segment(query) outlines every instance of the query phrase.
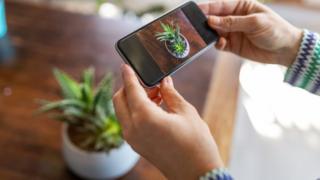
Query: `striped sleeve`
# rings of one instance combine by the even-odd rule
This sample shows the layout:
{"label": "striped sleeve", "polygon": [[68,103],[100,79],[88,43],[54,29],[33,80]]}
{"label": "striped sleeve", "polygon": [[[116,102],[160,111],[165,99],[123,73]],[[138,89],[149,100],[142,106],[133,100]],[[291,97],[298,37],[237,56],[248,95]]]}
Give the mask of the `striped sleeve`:
{"label": "striped sleeve", "polygon": [[294,86],[302,88],[310,92],[315,94],[320,95],[320,38],[319,34],[305,30],[304,31],[304,36],[302,41],[300,47],[298,54],[295,61],[287,71],[285,77],[284,81]]}
{"label": "striped sleeve", "polygon": [[203,176],[198,179],[200,180],[234,180],[233,178],[227,170],[228,169],[222,168],[217,168],[219,169],[214,169],[208,172]]}

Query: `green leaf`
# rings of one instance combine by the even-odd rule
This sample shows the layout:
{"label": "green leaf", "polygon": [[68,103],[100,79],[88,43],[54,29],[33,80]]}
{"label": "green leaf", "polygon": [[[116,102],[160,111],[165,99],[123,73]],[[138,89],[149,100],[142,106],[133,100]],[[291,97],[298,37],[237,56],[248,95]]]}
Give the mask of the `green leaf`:
{"label": "green leaf", "polygon": [[91,112],[93,108],[94,93],[92,88],[91,88],[86,84],[82,84],[81,89],[81,94],[82,100],[86,105],[86,110],[87,112]]}
{"label": "green leaf", "polygon": [[166,25],[164,23],[160,22],[160,24],[163,30],[167,29],[166,28]]}
{"label": "green leaf", "polygon": [[69,107],[65,109],[63,113],[64,113],[64,115],[69,116],[76,117],[74,118],[80,119],[84,121],[91,121],[95,118],[93,116],[84,112],[81,109],[73,107]]}
{"label": "green leaf", "polygon": [[81,96],[81,92],[79,84],[74,80],[73,79],[63,72],[55,68],[53,72],[61,88],[63,94],[65,98],[72,99],[79,99]]}
{"label": "green leaf", "polygon": [[113,83],[112,79],[113,79],[111,74],[106,74],[102,81],[100,83],[97,90],[94,100],[94,108],[95,108],[99,105],[105,108],[108,108],[109,101],[111,101],[112,97],[112,85]]}
{"label": "green leaf", "polygon": [[180,40],[180,28],[177,24],[176,26],[175,33],[175,37],[179,38]]}
{"label": "green leaf", "polygon": [[65,108],[69,106],[72,106],[81,108],[85,108],[85,104],[82,102],[78,100],[68,99],[64,99],[66,100],[55,101],[57,102],[52,102],[42,106],[39,110],[39,112],[46,112],[57,109],[61,109],[61,111],[64,107]]}
{"label": "green leaf", "polygon": [[82,79],[83,83],[87,85],[88,87],[93,88],[94,78],[94,70],[93,68],[89,68],[83,72]]}
{"label": "green leaf", "polygon": [[94,69],[92,68],[90,68],[85,71],[84,70],[83,77],[83,83],[84,81],[83,90],[86,98],[85,99],[85,100],[88,104],[89,108],[91,108],[93,102],[94,96],[93,98],[94,94],[93,86],[94,84]]}
{"label": "green leaf", "polygon": [[97,116],[98,118],[101,122],[105,121],[106,117],[106,113],[103,107],[99,106],[97,106],[96,111]]}
{"label": "green leaf", "polygon": [[44,99],[35,99],[36,100],[34,101],[42,106],[47,104],[51,102],[51,101]]}
{"label": "green leaf", "polygon": [[91,111],[92,110],[92,106],[94,97],[93,98],[94,94],[93,86],[94,84],[94,70],[93,68],[89,68],[83,72],[82,78],[83,84],[81,86],[81,91],[82,99],[87,105],[87,111]]}
{"label": "green leaf", "polygon": [[111,134],[117,134],[121,131],[120,126],[119,124],[114,122],[110,121],[110,125],[108,129],[107,130],[106,132],[105,130],[106,133]]}
{"label": "green leaf", "polygon": [[164,31],[162,32],[157,32],[155,35],[157,40],[162,41],[168,41],[178,43],[176,42],[181,41],[180,32],[180,28],[178,24],[175,25],[174,21],[173,21],[169,24],[165,24],[161,23],[161,26]]}

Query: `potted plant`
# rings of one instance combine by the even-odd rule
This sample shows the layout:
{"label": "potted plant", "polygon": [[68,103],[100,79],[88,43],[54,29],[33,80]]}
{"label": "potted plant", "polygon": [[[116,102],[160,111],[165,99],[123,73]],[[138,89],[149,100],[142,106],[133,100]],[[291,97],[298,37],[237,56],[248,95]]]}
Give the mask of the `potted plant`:
{"label": "potted plant", "polygon": [[189,53],[190,49],[188,41],[180,32],[180,28],[179,25],[172,22],[169,24],[165,24],[161,22],[162,23],[160,23],[163,30],[163,32],[157,32],[155,36],[156,36],[157,40],[158,40],[165,43],[165,46],[168,52],[176,58],[181,59],[187,57]]}
{"label": "potted plant", "polygon": [[88,69],[83,72],[81,83],[78,83],[65,73],[55,68],[54,75],[61,88],[63,99],[53,102],[45,101],[39,110],[42,113],[47,112],[51,112],[51,117],[56,120],[64,122],[62,130],[63,154],[65,160],[69,168],[80,177],[92,179],[113,179],[121,176],[128,172],[138,161],[139,157],[122,138],[121,133],[121,129],[114,112],[112,101],[112,75],[106,75],[100,83],[95,91],[93,90],[94,82],[94,69]]}

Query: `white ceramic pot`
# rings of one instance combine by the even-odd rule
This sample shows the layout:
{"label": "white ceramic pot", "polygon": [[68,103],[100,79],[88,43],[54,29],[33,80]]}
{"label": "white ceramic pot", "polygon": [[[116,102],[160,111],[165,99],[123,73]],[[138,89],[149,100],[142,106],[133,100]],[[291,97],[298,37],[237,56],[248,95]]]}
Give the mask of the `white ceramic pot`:
{"label": "white ceramic pot", "polygon": [[139,159],[139,155],[135,152],[132,149],[126,142],[123,145],[116,149],[111,150],[109,153],[101,152],[90,152],[80,149],[73,144],[70,140],[67,134],[67,125],[64,125],[62,131],[63,151],[63,155],[66,162],[71,171],[77,175],[83,178],[90,179],[114,179],[123,176],[133,168]]}

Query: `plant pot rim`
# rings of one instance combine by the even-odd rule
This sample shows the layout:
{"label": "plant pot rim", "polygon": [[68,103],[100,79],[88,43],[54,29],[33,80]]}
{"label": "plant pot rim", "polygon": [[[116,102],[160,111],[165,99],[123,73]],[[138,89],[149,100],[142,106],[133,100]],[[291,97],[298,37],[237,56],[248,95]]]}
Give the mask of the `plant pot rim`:
{"label": "plant pot rim", "polygon": [[115,150],[116,150],[124,145],[127,142],[123,142],[118,148],[114,148],[109,151],[110,152],[100,151],[91,151],[85,150],[75,145],[71,140],[68,134],[68,131],[69,125],[65,123],[63,123],[62,128],[62,136],[63,140],[72,150],[73,151],[82,154],[86,154],[97,155],[106,154],[106,155]]}

